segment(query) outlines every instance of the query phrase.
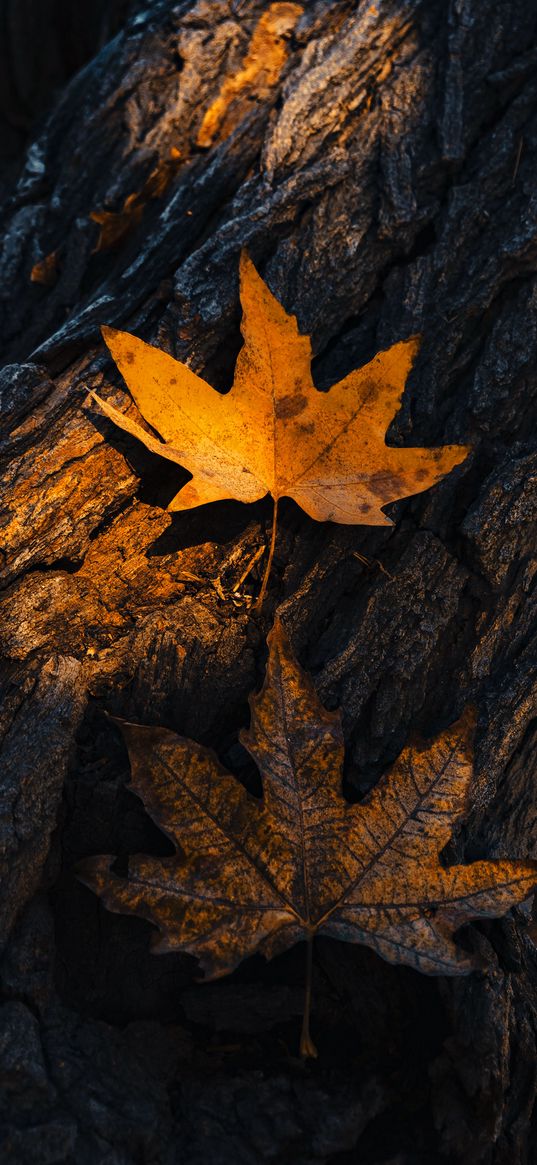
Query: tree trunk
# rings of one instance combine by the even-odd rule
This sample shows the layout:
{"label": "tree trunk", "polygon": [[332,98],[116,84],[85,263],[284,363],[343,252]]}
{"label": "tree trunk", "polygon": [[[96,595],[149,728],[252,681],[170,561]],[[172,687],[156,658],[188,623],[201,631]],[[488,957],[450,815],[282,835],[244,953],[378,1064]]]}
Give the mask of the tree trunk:
{"label": "tree trunk", "polygon": [[[488,971],[461,979],[430,979],[382,962],[364,948],[320,940],[316,943],[311,1027],[320,1058],[306,1067],[297,1059],[304,956],[300,947],[268,963],[254,957],[230,978],[203,987],[189,957],[150,954],[150,924],[107,912],[75,876],[76,861],[92,853],[171,852],[128,788],[127,754],[106,712],[172,729],[210,745],[254,792],[258,779],[237,739],[264,668],[266,634],[277,610],[326,704],[342,709],[347,749],[346,794],[362,797],[414,732],[431,736],[472,703],[477,707],[476,773],[471,806],[452,850],[461,858],[535,854],[534,592],[537,251],[537,11],[527,0],[314,1],[303,6],[217,0],[147,3],[65,88],[2,204],[2,317],[0,538],[2,683],[2,992],[0,1055],[5,1093],[2,1161],[75,1165],[312,1163],[522,1165],[535,1162],[537,952],[526,908],[494,923],[467,927],[460,940],[483,955]],[[107,422],[87,394],[94,388],[126,409],[129,396],[100,339],[100,324],[118,325],[186,361],[220,391],[228,390],[239,346],[238,257],[243,246],[313,344],[315,381],[322,390],[396,340],[421,333],[421,351],[387,441],[397,446],[471,443],[472,457],[433,490],[392,506],[392,529],[315,524],[289,500],[282,503],[273,572],[263,613],[253,611],[264,560],[233,590],[251,558],[270,536],[271,504],[219,503],[173,516],[164,508],[186,477]]]}

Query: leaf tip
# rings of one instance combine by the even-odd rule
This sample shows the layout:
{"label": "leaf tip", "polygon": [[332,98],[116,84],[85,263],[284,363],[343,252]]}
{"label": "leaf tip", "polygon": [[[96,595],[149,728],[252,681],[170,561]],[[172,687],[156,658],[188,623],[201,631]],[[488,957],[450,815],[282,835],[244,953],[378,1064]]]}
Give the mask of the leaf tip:
{"label": "leaf tip", "polygon": [[292,651],[289,637],[286,629],[282,621],[279,616],[275,616],[273,624],[267,636],[267,642],[269,649],[269,654],[271,655],[276,652],[281,652],[287,655],[292,655]]}
{"label": "leaf tip", "polygon": [[[371,520],[367,522],[362,522],[363,525],[370,525],[390,527],[393,527],[397,524],[385,514],[383,508],[380,508],[376,513],[371,516]],[[385,503],[389,505],[394,503]]]}
{"label": "leaf tip", "polygon": [[422,340],[422,336],[419,332],[409,337],[404,341],[410,354],[413,361],[421,348]]}
{"label": "leaf tip", "polygon": [[453,446],[454,459],[455,457],[453,468],[465,461],[468,456],[473,452],[473,445],[457,445],[459,446]]}
{"label": "leaf tip", "polygon": [[239,266],[239,277],[241,297],[248,285],[258,281],[263,282],[252,259],[247,249],[243,248],[240,253]]}
{"label": "leaf tip", "polygon": [[464,709],[460,717],[448,727],[447,732],[454,736],[458,736],[460,743],[462,749],[468,757],[473,758],[474,744],[478,719],[478,710],[475,705],[469,704]]}
{"label": "leaf tip", "polygon": [[127,339],[132,342],[135,339],[121,330],[111,326],[105,325],[101,325],[101,333],[104,341],[116,365],[120,354],[119,346],[122,339]]}
{"label": "leaf tip", "polygon": [[82,859],[75,863],[73,868],[76,879],[82,884],[95,893],[99,893],[99,888],[106,877],[113,872],[111,868],[115,860],[115,855],[107,854],[102,854],[90,856]]}

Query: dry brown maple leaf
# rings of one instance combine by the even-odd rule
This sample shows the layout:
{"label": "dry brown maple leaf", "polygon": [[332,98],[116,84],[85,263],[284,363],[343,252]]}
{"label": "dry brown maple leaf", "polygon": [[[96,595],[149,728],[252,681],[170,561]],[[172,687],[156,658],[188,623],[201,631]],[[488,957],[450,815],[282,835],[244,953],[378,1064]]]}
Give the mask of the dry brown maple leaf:
{"label": "dry brown maple leaf", "polygon": [[233,388],[227,395],[220,394],[185,365],[134,336],[109,328],[102,328],[104,339],[144,418],[163,437],[162,442],[127,415],[92,393],[106,415],[123,429],[140,440],[152,451],[183,466],[194,476],[170,502],[169,511],[182,510],[230,497],[249,504],[270,493],[275,501],[271,546],[260,599],[264,596],[275,541],[278,498],[291,496],[313,519],[347,524],[394,525],[380,507],[401,498],[420,492],[434,484],[467,456],[467,446],[429,448],[390,448],[385,443],[385,432],[397,411],[418,344],[416,337],[397,343],[323,393],[315,388],[311,374],[310,338],[299,333],[295,317],[284,311],[243,251],[240,264],[243,346],[237,358]]}
{"label": "dry brown maple leaf", "polygon": [[[500,915],[527,896],[537,883],[537,863],[498,860],[446,867],[438,858],[465,809],[472,775],[472,718],[468,714],[429,744],[410,744],[362,804],[350,805],[344,801],[341,788],[344,747],[339,714],[323,709],[310,678],[298,666],[279,622],[269,636],[270,652],[263,689],[251,698],[251,725],[241,738],[263,777],[263,801],[254,800],[208,749],[162,728],[121,724],[130,754],[133,790],[141,797],[148,812],[178,848],[171,858],[138,856],[130,860],[128,879],[112,874],[110,855],[84,861],[78,873],[111,910],[141,915],[160,928],[157,952],[186,951],[197,957],[208,979],[229,973],[246,957],[259,950],[269,958],[303,939],[308,940],[308,1005],[311,981],[311,939],[318,933],[369,946],[390,962],[407,964],[427,974],[465,974],[476,968],[473,959],[453,941],[453,932],[470,919]],[[304,1054],[315,1054],[309,1035],[307,1004],[301,1046]]]}

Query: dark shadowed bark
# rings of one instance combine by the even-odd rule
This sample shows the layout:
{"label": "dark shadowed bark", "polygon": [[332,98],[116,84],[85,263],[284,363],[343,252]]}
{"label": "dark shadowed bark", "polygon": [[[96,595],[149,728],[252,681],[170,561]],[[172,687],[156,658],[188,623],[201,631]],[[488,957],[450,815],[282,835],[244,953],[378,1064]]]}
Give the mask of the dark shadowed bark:
{"label": "dark shadowed bark", "polygon": [[[366,949],[319,940],[315,956],[312,1028],[321,1058],[305,1068],[297,1059],[304,952],[300,947],[271,962],[251,959],[231,978],[203,987],[189,958],[151,955],[148,923],[107,913],[74,876],[74,864],[87,854],[148,852],[168,854],[169,845],[128,790],[127,754],[103,711],[169,727],[209,744],[254,792],[258,779],[238,741],[249,694],[263,676],[266,633],[277,609],[325,704],[341,707],[347,745],[346,794],[363,796],[414,731],[431,736],[473,702],[477,708],[476,776],[470,813],[450,852],[459,858],[535,856],[535,441],[537,365],[537,9],[526,0],[377,0],[377,4],[315,0],[289,18],[279,75],[270,70],[255,91],[242,90],[212,134],[199,131],[226,77],[238,74],[262,14],[286,4],[170,1],[145,5],[63,90],[2,203],[0,445],[1,836],[2,922],[0,1057],[3,1088],[2,1162],[75,1165],[195,1164],[384,1165],[531,1165],[535,1160],[537,954],[527,907],[493,924],[468,927],[459,940],[482,954],[490,969],[461,980],[432,980],[382,962]],[[186,477],[108,423],[90,402],[90,387],[126,408],[129,396],[100,339],[99,324],[119,325],[186,361],[220,391],[228,390],[239,345],[238,257],[245,245],[277,297],[313,338],[315,383],[323,390],[392,342],[420,332],[422,348],[388,440],[395,445],[473,444],[472,457],[434,490],[391,507],[393,529],[320,525],[284,500],[268,600],[262,616],[251,610],[262,572],[262,559],[237,592],[232,589],[270,532],[271,506],[227,502],[172,516],[164,508]]]}
{"label": "dark shadowed bark", "polygon": [[76,5],[69,0],[0,0],[0,188],[2,192],[20,169],[22,150],[31,137],[36,118],[43,117],[62,87],[115,33],[128,16],[136,12],[141,6],[140,0],[77,0]]}

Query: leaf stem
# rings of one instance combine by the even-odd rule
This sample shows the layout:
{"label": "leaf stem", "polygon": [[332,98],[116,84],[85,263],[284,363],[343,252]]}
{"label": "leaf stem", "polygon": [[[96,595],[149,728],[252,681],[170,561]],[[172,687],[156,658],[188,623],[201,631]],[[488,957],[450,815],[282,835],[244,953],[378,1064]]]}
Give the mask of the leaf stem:
{"label": "leaf stem", "polygon": [[262,584],[259,596],[255,605],[255,610],[260,610],[264,601],[265,597],[273,559],[276,542],[278,511],[278,504],[279,498],[274,498],[271,539],[268,557],[263,577]]}
{"label": "leaf stem", "polygon": [[318,1053],[310,1034],[310,1019],[312,992],[313,939],[313,934],[309,934],[307,941],[306,962],[306,976],[304,1006],[304,1010],[300,1044],[300,1054],[302,1058],[317,1058]]}

